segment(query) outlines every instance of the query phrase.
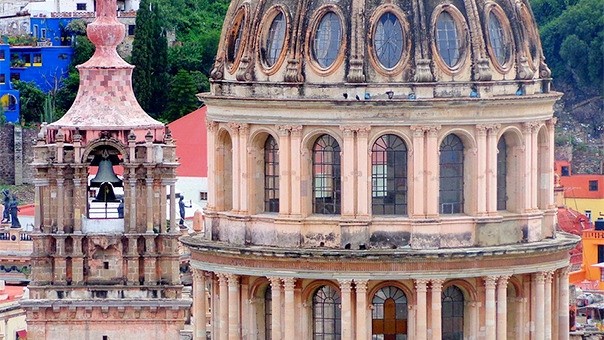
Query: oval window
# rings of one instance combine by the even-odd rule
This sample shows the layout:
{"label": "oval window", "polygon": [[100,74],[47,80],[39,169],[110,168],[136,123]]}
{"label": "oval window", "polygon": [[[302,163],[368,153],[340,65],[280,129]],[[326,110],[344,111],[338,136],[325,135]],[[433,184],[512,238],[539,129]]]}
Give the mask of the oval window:
{"label": "oval window", "polygon": [[283,50],[285,40],[286,26],[285,15],[280,11],[274,18],[272,22],[267,35],[266,42],[265,51],[263,51],[266,63],[270,67],[274,66],[277,62]]}
{"label": "oval window", "polygon": [[457,26],[455,21],[449,12],[442,12],[438,17],[436,24],[436,41],[438,52],[443,61],[451,68],[455,66],[460,61],[461,47],[461,43],[458,34]]}
{"label": "oval window", "polygon": [[313,47],[312,49],[314,58],[321,68],[328,68],[333,65],[338,55],[340,48],[342,35],[340,18],[333,12],[328,12],[322,17],[316,30],[313,42]]}
{"label": "oval window", "polygon": [[489,38],[491,47],[495,58],[499,65],[503,66],[507,61],[509,53],[509,46],[503,26],[498,16],[492,11],[489,14]]}
{"label": "oval window", "polygon": [[385,69],[392,69],[398,64],[401,59],[405,46],[404,47],[403,28],[398,18],[392,12],[387,12],[381,16],[376,25],[374,36],[374,51],[379,62]]}
{"label": "oval window", "polygon": [[241,11],[241,14],[239,14],[233,24],[229,38],[228,45],[228,60],[233,63],[238,56],[242,41],[243,31],[243,24],[245,16],[243,11]]}

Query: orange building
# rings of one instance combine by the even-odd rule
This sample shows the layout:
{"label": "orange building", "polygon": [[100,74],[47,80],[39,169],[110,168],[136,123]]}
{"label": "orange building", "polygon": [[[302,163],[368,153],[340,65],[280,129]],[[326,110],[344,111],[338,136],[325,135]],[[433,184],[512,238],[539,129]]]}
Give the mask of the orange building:
{"label": "orange building", "polygon": [[586,215],[591,221],[595,221],[600,217],[604,217],[604,174],[573,174],[570,162],[566,161],[555,161],[555,171],[560,179],[560,183],[564,189],[564,205],[568,207],[576,210]]}

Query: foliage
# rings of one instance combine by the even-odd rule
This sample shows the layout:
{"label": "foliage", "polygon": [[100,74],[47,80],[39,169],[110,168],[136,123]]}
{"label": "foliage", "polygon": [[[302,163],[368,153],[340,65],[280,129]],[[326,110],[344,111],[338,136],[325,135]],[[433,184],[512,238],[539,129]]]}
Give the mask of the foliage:
{"label": "foliage", "polygon": [[166,94],[165,87],[169,80],[167,72],[168,62],[167,42],[164,28],[161,21],[163,16],[159,5],[151,0],[142,0],[136,18],[136,25],[131,60],[135,67],[133,75],[133,86],[135,95],[142,108],[153,116],[158,117],[162,112],[165,106],[166,98]]}
{"label": "foliage", "polygon": [[63,85],[55,94],[55,110],[59,116],[62,116],[72,105],[76,97],[79,86],[79,73],[76,71],[71,71],[68,75],[63,81]]}
{"label": "foliage", "polygon": [[50,93],[46,95],[43,108],[44,112],[42,118],[42,122],[46,122],[51,123],[55,121],[58,117],[57,118],[57,113],[55,107],[55,99],[53,94],[51,93]]}
{"label": "foliage", "polygon": [[17,80],[13,82],[13,86],[15,89],[20,91],[20,100],[21,118],[26,122],[38,122],[42,119],[44,112],[45,93],[33,82],[25,82]]}
{"label": "foliage", "polygon": [[36,38],[32,36],[28,35],[16,35],[14,36],[8,36],[8,44],[12,46],[36,46],[37,42]]}
{"label": "foliage", "polygon": [[183,70],[179,70],[177,74],[173,78],[168,97],[168,104],[166,110],[163,115],[162,118],[168,121],[173,121],[197,109],[200,105],[199,101],[195,95],[197,91],[197,85],[193,76],[187,71]]}
{"label": "foliage", "polygon": [[74,53],[72,59],[72,66],[75,71],[75,66],[79,65],[87,61],[91,58],[95,51],[95,47],[85,35],[83,36],[77,36],[75,40],[74,49]]}
{"label": "foliage", "polygon": [[554,78],[569,84],[577,84],[583,91],[602,94],[604,77],[603,69],[604,41],[604,7],[600,0],[537,0],[531,3],[536,19],[540,26],[541,38],[548,65],[552,68]]}
{"label": "foliage", "polygon": [[82,19],[77,19],[70,21],[65,27],[65,32],[70,35],[86,36],[86,27],[87,26],[86,22]]}

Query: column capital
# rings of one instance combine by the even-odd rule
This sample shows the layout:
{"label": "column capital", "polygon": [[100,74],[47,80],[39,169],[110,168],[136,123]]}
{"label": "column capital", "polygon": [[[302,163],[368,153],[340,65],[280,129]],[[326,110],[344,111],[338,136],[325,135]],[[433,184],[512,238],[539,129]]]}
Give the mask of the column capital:
{"label": "column capital", "polygon": [[547,284],[551,284],[553,279],[554,271],[549,271],[544,273],[544,277],[545,281]]}
{"label": "column capital", "polygon": [[370,130],[371,132],[371,127],[370,125],[366,125],[364,126],[359,126],[357,132],[358,136],[366,138],[367,137],[368,137]]}
{"label": "column capital", "polygon": [[289,135],[290,131],[290,127],[287,125],[276,125],[276,128],[278,132],[279,136],[285,137]]}
{"label": "column capital", "polygon": [[559,275],[561,277],[568,276],[570,272],[570,266],[566,266],[558,269]]}
{"label": "column capital", "polygon": [[292,125],[294,126],[290,126],[290,128],[292,136],[300,137],[303,127],[302,125]]}
{"label": "column capital", "polygon": [[283,278],[282,280],[284,288],[286,291],[291,290],[293,290],[295,285],[296,279],[296,278],[289,277],[287,278]]}
{"label": "column capital", "polygon": [[411,129],[413,133],[413,137],[423,137],[425,132],[425,131],[423,128],[423,126],[417,125],[413,125],[409,128]]}
{"label": "column capital", "polygon": [[359,280],[355,279],[354,281],[355,285],[355,290],[356,288],[357,293],[366,293],[367,291],[368,280]]}
{"label": "column capital", "polygon": [[235,135],[238,135],[239,133],[240,123],[230,122],[226,125],[233,131],[231,132]]}
{"label": "column capital", "polygon": [[487,132],[487,125],[485,124],[479,124],[476,126],[477,134],[481,136],[486,136]]}
{"label": "column capital", "polygon": [[219,280],[219,284],[226,284],[227,282],[227,274],[223,273],[215,273],[215,275],[218,279]]}
{"label": "column capital", "polygon": [[345,137],[349,137],[349,138],[354,136],[354,132],[358,130],[359,129],[355,126],[343,125],[345,126],[340,126],[340,130],[343,132],[343,136]]}
{"label": "column capital", "polygon": [[528,134],[534,132],[539,125],[539,123],[538,121],[534,121],[532,122],[527,122],[523,123],[523,133]]}
{"label": "column capital", "polygon": [[485,288],[490,289],[495,289],[498,277],[496,276],[488,276],[484,278],[484,280]]}
{"label": "column capital", "polygon": [[508,281],[510,277],[509,275],[502,275],[504,276],[500,276],[497,281],[498,285],[502,286],[506,286],[507,288]]}
{"label": "column capital", "polygon": [[431,289],[434,290],[438,290],[438,291],[442,290],[442,287],[445,280],[443,279],[431,279],[430,281]]}
{"label": "column capital", "polygon": [[200,279],[205,278],[205,271],[198,269],[193,268],[192,272],[194,280],[202,280]]}
{"label": "column capital", "polygon": [[228,281],[228,285],[230,286],[234,286],[238,284],[239,282],[239,276],[235,274],[227,274],[225,275]]}
{"label": "column capital", "polygon": [[545,281],[546,272],[536,272],[538,273],[534,273],[533,276],[536,282],[540,284],[543,284]]}
{"label": "column capital", "polygon": [[215,132],[217,130],[218,124],[217,122],[210,120],[206,119],[206,125],[207,129],[211,132]]}
{"label": "column capital", "polygon": [[554,128],[558,121],[558,118],[556,117],[552,117],[552,118],[547,120],[546,123],[547,127],[551,129]]}
{"label": "column capital", "polygon": [[352,280],[350,279],[338,279],[339,284],[340,286],[340,290],[344,293],[350,293],[351,289]]}
{"label": "column capital", "polygon": [[238,129],[239,127],[239,130],[240,134],[245,135],[247,135],[249,132],[249,124],[245,123],[240,123]]}
{"label": "column capital", "polygon": [[272,289],[279,288],[280,290],[281,284],[281,278],[277,277],[267,277],[267,278],[269,281]]}
{"label": "column capital", "polygon": [[427,279],[416,279],[415,282],[415,287],[418,292],[424,292],[424,294],[427,290],[427,285],[429,282],[429,280]]}

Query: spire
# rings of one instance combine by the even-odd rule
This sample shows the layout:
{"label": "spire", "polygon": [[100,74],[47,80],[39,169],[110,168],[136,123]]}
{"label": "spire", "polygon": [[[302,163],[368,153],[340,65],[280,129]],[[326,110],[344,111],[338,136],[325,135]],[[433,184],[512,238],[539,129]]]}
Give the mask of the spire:
{"label": "spire", "polygon": [[123,60],[118,54],[116,48],[123,40],[125,36],[125,26],[117,20],[117,7],[116,0],[97,0],[96,20],[87,26],[87,36],[97,49],[91,59],[77,67],[80,75],[80,84],[76,98],[72,106],[62,118],[48,126],[49,130],[62,128],[69,129],[79,128],[85,130],[120,130],[163,129],[164,125],[150,117],[141,107],[135,98],[132,87],[132,72],[134,67]]}

